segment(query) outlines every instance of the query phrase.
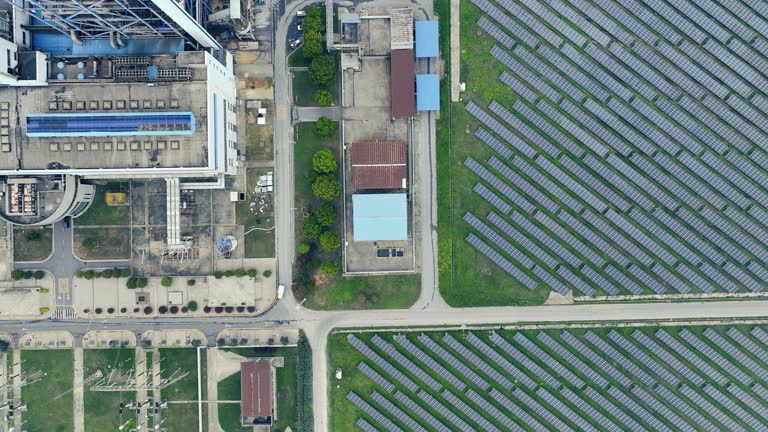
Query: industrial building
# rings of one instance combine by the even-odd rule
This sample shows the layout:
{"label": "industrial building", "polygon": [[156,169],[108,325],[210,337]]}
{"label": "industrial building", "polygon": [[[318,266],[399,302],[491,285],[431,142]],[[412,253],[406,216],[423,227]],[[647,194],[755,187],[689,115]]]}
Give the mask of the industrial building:
{"label": "industrial building", "polygon": [[384,189],[405,189],[407,185],[407,155],[405,142],[397,141],[374,141],[370,142],[352,142],[350,153],[352,178],[352,186],[355,190]]}
{"label": "industrial building", "polygon": [[241,384],[241,422],[243,426],[266,425],[271,425],[273,420],[273,367],[271,363],[271,359],[261,359],[240,362]]}
{"label": "industrial building", "polygon": [[[0,126],[0,217],[16,224],[50,224],[68,216],[76,217],[87,209],[94,191],[87,183],[92,179],[165,178],[168,186],[168,242],[171,247],[179,246],[178,212],[181,189],[224,188],[225,176],[237,174],[237,108],[232,56],[204,29],[210,11],[207,1],[141,0],[106,0],[98,2],[25,1],[0,0]],[[19,190],[38,204],[19,214],[15,205]],[[238,3],[227,13],[237,18]]]}
{"label": "industrial building", "polygon": [[353,236],[353,241],[391,241],[408,239],[408,206],[406,193],[389,193],[385,194],[352,194]]}

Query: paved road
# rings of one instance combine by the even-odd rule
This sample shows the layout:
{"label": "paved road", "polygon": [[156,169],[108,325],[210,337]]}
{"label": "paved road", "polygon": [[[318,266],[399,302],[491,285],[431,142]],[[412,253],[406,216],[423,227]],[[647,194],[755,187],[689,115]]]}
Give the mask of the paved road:
{"label": "paved road", "polygon": [[315,122],[321,117],[326,117],[332,120],[337,121],[341,120],[342,112],[339,106],[333,107],[295,107],[296,114],[294,117],[294,122]]}

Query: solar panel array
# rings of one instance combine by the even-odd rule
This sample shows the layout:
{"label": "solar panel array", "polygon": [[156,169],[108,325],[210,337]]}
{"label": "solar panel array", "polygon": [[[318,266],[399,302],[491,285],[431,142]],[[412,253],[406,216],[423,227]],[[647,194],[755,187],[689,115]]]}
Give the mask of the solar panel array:
{"label": "solar panel array", "polygon": [[[488,183],[488,174],[498,180],[500,197],[485,189],[475,190],[506,218],[521,215],[514,228],[552,252],[551,272],[537,267],[515,268],[506,251],[468,236],[466,240],[525,287],[549,286],[559,291],[571,289],[578,295],[681,294],[696,291],[761,291],[768,275],[768,247],[762,227],[768,224],[768,194],[759,187],[768,181],[768,165],[763,150],[768,149],[768,100],[766,96],[768,59],[767,20],[739,0],[708,0],[696,3],[680,0],[472,0],[484,12],[477,25],[496,42],[490,53],[504,68],[498,78],[507,89],[485,108],[471,101],[465,107],[481,126],[476,135],[499,155],[469,167]],[[515,250],[536,261],[535,253],[523,246]],[[521,282],[520,272],[531,278]]]}
{"label": "solar panel array", "polygon": [[451,376],[463,385],[453,385],[457,390],[440,387],[409,388],[399,381],[391,382],[381,374],[382,368],[363,347],[368,345],[353,334],[346,338],[362,355],[356,364],[359,371],[379,387],[365,399],[354,389],[345,396],[362,412],[356,424],[361,430],[467,432],[512,430],[561,431],[589,430],[622,431],[768,431],[768,391],[763,358],[768,357],[768,333],[759,325],[747,332],[735,327],[670,328],[613,330],[586,330],[565,330],[557,338],[542,330],[447,333],[396,334],[397,344],[405,348],[410,363],[398,359],[402,354],[379,335],[366,336],[383,355],[382,360],[394,364],[396,369],[411,375],[413,368],[429,371],[447,382]]}
{"label": "solar panel array", "polygon": [[377,428],[376,428],[372,425],[362,418],[358,418],[358,419],[355,424],[359,428],[363,431],[366,432],[379,432]]}
{"label": "solar panel array", "polygon": [[429,387],[435,390],[442,388],[441,384],[439,383],[430,375],[397,350],[391,343],[385,341],[377,335],[370,341],[386,354],[391,357],[409,373],[419,379]]}
{"label": "solar panel array", "polygon": [[391,376],[399,383],[409,390],[414,392],[419,386],[412,380],[393,366],[392,364],[383,358],[355,336],[351,334],[348,337],[348,342],[365,357],[373,362],[378,367],[386,372]]}

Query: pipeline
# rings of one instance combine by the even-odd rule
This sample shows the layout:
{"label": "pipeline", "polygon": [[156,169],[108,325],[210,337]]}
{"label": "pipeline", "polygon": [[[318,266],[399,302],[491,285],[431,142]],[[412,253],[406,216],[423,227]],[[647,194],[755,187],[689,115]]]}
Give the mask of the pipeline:
{"label": "pipeline", "polygon": [[118,32],[116,36],[116,41],[118,45],[122,48],[124,48],[128,45],[122,40],[121,34]]}
{"label": "pipeline", "polygon": [[110,46],[114,49],[118,49],[119,48],[114,39],[114,32],[110,32],[109,35],[109,42]]}
{"label": "pipeline", "polygon": [[71,30],[70,33],[70,37],[73,42],[74,43],[79,46],[81,46],[85,43],[83,41],[78,38],[75,30]]}

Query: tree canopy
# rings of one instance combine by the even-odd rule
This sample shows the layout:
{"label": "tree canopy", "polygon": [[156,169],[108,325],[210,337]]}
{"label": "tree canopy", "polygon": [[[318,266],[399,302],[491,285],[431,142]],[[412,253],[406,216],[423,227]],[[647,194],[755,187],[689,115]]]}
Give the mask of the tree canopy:
{"label": "tree canopy", "polygon": [[337,249],[340,245],[340,239],[338,233],[334,231],[325,231],[319,237],[321,248],[326,251],[333,251]]}
{"label": "tree canopy", "polygon": [[311,217],[306,220],[302,226],[302,232],[305,238],[316,238],[320,235],[321,231],[321,227],[318,222],[316,218]]}
{"label": "tree canopy", "polygon": [[326,106],[331,106],[333,102],[333,96],[329,91],[324,89],[320,89],[315,92],[313,98],[317,105],[325,107]]}
{"label": "tree canopy", "polygon": [[321,174],[325,174],[335,172],[337,168],[337,160],[334,154],[328,149],[321,149],[313,155],[312,163],[314,171]]}
{"label": "tree canopy", "polygon": [[312,185],[312,189],[315,196],[323,200],[332,201],[340,194],[341,189],[341,185],[334,175],[328,174],[318,176]]}
{"label": "tree canopy", "polygon": [[320,225],[325,226],[331,226],[336,222],[337,218],[337,212],[336,208],[333,204],[329,203],[325,203],[318,209],[316,217]]}
{"label": "tree canopy", "polygon": [[330,276],[334,275],[338,273],[340,269],[339,263],[338,262],[334,260],[335,261],[329,261],[325,262],[321,265],[320,270],[323,274]]}
{"label": "tree canopy", "polygon": [[302,46],[302,52],[303,56],[307,59],[315,59],[323,53],[322,41],[322,37],[320,32],[309,32],[305,31],[304,38],[304,42]]}
{"label": "tree canopy", "polygon": [[320,117],[315,124],[315,133],[320,137],[331,137],[337,128],[337,123],[334,121],[326,117]]}
{"label": "tree canopy", "polygon": [[312,82],[317,85],[325,85],[330,83],[334,80],[336,72],[336,62],[333,56],[329,55],[322,55],[315,58],[310,64],[308,68],[309,75]]}

